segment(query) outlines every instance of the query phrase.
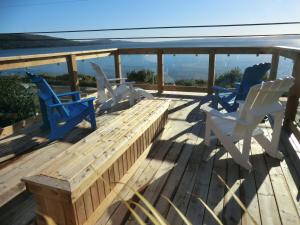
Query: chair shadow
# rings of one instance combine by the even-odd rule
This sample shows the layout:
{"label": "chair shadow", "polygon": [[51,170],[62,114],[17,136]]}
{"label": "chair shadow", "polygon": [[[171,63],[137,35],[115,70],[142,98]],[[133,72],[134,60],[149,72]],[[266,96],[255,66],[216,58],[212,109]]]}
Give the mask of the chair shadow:
{"label": "chair shadow", "polygon": [[[52,143],[48,140],[49,130],[45,130],[41,129],[42,122],[40,121],[20,130],[17,130],[12,134],[5,137],[0,140],[0,169],[13,162],[17,160],[24,155],[30,154],[30,153],[40,149]],[[67,143],[74,144],[94,131],[89,128],[89,124],[85,125],[86,121],[85,120],[73,129],[63,138],[56,141],[63,142]],[[114,115],[118,114],[127,109],[130,108],[129,101],[124,101],[117,104],[109,110],[105,112],[100,112],[96,114],[96,117],[100,117],[105,114],[109,114]]]}
{"label": "chair shadow", "polygon": [[[256,171],[240,173],[239,180],[243,179],[243,180],[235,192],[236,196],[237,195],[247,208],[252,202],[253,198],[257,197],[257,191],[260,187],[269,173],[269,169],[267,168],[261,171]],[[109,215],[113,215],[110,219],[112,224],[123,224],[127,221],[134,220],[127,208],[121,201],[117,201],[107,208],[107,212]],[[155,190],[155,187],[163,185],[160,182],[166,182],[163,186],[167,185],[166,179],[167,181],[169,179],[173,171],[178,167],[183,166],[176,160],[171,162],[177,165],[169,172],[167,172],[157,179],[149,181],[134,189],[144,195],[147,189],[151,189]],[[240,207],[232,196],[224,206],[224,210],[218,216],[224,223],[224,217],[230,218],[230,224],[240,224],[243,216],[245,212],[240,208],[239,209],[241,213],[238,217],[234,218],[230,216],[237,213],[229,210],[232,208]],[[219,159],[226,153],[223,149],[216,152],[215,156],[206,161],[203,159],[199,159],[199,164],[203,164],[204,167],[208,165],[210,160],[217,160],[224,161],[225,165],[236,163],[231,159]],[[215,198],[212,205],[208,206],[213,209],[221,202],[224,201],[224,197],[227,191],[223,183],[220,181],[218,185],[224,188],[224,195],[214,195]],[[155,198],[148,199],[155,208],[159,207],[157,202],[161,202],[162,197],[161,196],[162,191],[154,196]],[[199,201],[199,214],[203,219],[211,216],[206,210],[206,209]],[[124,200],[130,201],[129,200],[141,203],[138,198],[133,192]],[[250,156],[250,161],[260,160],[264,160],[264,154]],[[173,207],[169,206],[162,211],[159,211],[165,219],[167,217],[169,210]],[[209,190],[210,182],[203,182],[200,184],[203,189]],[[279,161],[274,159],[270,165],[270,168],[279,166]],[[177,188],[174,188],[171,192],[169,197],[173,202]],[[207,199],[209,194],[208,191],[206,196],[200,196],[208,205]],[[131,203],[131,207],[137,212],[142,213],[142,212]],[[226,172],[225,175],[220,175],[226,182],[228,174]],[[149,154],[148,159],[153,159],[160,160],[157,158],[153,157],[153,154]],[[254,179],[255,173],[259,173],[260,179]],[[173,184],[177,186],[183,178],[183,173],[178,184]],[[215,167],[212,172],[211,176],[218,176],[213,172]],[[185,215],[189,213],[187,211],[183,211]],[[226,183],[231,187],[232,183]],[[188,195],[190,193],[180,193],[184,195],[184,194]],[[252,188],[254,184],[257,188]],[[197,147],[193,149],[196,151]],[[184,155],[184,152],[180,153]],[[191,198],[195,198],[192,195]],[[258,217],[258,223],[260,220]],[[167,221],[171,223],[173,221]],[[178,218],[180,220],[179,215]]]}
{"label": "chair shadow", "polygon": [[[261,170],[255,169],[250,173],[237,166],[234,161],[230,158],[223,159],[222,157],[226,153],[223,149],[217,150],[215,154],[207,159],[208,149],[204,147],[202,142],[200,145],[194,145],[184,142],[177,142],[176,140],[184,135],[191,133],[203,139],[205,127],[205,113],[200,110],[201,105],[208,99],[204,97],[199,97],[170,110],[170,114],[188,107],[194,105],[189,114],[185,117],[183,122],[194,123],[186,129],[176,134],[167,140],[157,140],[147,157],[148,160],[164,161],[175,164],[171,171],[167,171],[155,180],[149,180],[143,179],[136,190],[143,194],[149,188],[154,188],[160,183],[164,183],[163,187],[165,187],[167,181],[176,168],[184,166],[177,161],[180,155],[186,154],[185,148],[193,148],[191,155],[196,151],[203,150],[203,158],[199,158],[197,162],[199,167],[195,173],[201,169],[206,168],[217,160],[222,164],[226,164],[226,171],[222,177],[227,182],[230,171],[228,165],[235,165],[239,172],[237,179],[242,180],[239,186],[235,192],[236,195],[240,196],[240,200],[248,207],[253,199],[257,196],[257,191],[261,186],[268,175],[270,168],[279,166],[279,161],[268,156],[263,153],[250,156],[250,162],[264,162]],[[106,211],[109,215],[113,215],[111,218],[111,224],[122,224],[126,221],[132,219],[130,213],[123,204],[122,201],[118,200],[108,207]],[[91,129],[75,128],[63,141],[74,143],[81,139],[90,133]],[[222,220],[233,212],[226,210],[232,207],[238,207],[236,201],[231,197],[224,206],[224,211],[218,215]],[[218,185],[223,187],[225,194],[221,196],[217,195],[213,205],[208,206],[214,208],[222,201],[224,196],[227,192],[226,188],[220,181]],[[127,108],[129,104],[127,102],[106,113],[118,113]],[[173,149],[179,149],[179,156],[172,159],[165,156]],[[199,202],[199,212],[197,212],[201,217],[210,216],[204,207]],[[157,155],[157,145],[161,145],[169,148],[164,155]],[[240,216],[232,219],[230,224],[239,224],[244,214],[241,208]],[[210,181],[201,182],[201,188],[209,190],[210,186]],[[161,197],[159,192],[154,199],[150,199],[153,203],[155,207]],[[139,201],[137,196],[133,194],[125,200]],[[177,189],[174,187],[170,194],[171,201],[173,200]],[[162,214],[165,218],[171,207],[170,204]],[[209,193],[207,191],[207,195],[203,196],[203,200],[207,202]],[[217,174],[212,172],[215,168],[212,169],[210,179]],[[236,180],[233,179],[228,185],[231,187]],[[177,186],[183,178],[183,172],[181,176],[176,186]],[[266,164],[266,157],[268,157],[268,167]],[[294,166],[287,162],[289,168]],[[78,132],[78,135],[74,135],[74,132]]]}
{"label": "chair shadow", "polygon": [[[250,162],[262,162],[260,166],[261,170],[255,169],[250,173],[237,165],[232,158],[223,159],[222,156],[226,153],[222,148],[215,153],[214,157],[209,158],[208,161],[203,160],[199,160],[199,164],[204,164],[204,168],[208,164],[210,160],[219,160],[221,164],[226,165],[226,171],[222,177],[230,187],[239,179],[240,183],[235,193],[245,205],[247,209],[254,198],[258,195],[257,190],[259,190],[261,186],[269,175],[269,170],[274,167],[277,167],[281,164],[279,160],[271,158],[264,153],[252,155],[250,157]],[[201,98],[199,99],[190,101],[173,109],[170,113],[177,111],[195,104],[194,107],[185,119],[186,122],[190,123],[194,123],[192,126],[176,134],[165,142],[172,142],[172,147],[176,148],[176,146],[183,143],[176,142],[176,139],[188,133],[192,133],[202,138],[204,137],[205,117],[205,113],[200,110],[201,103]],[[229,200],[227,200],[222,213],[217,216],[223,220],[226,216],[227,221],[230,220],[230,224],[240,224],[245,213],[237,203],[235,199],[231,196]],[[142,194],[149,188],[155,187],[158,183],[168,179],[164,176],[170,176],[170,173],[166,173],[159,178],[144,185],[138,189]],[[155,154],[155,146],[148,155],[148,159],[152,159],[166,161],[176,164],[172,171],[181,166],[177,161],[169,161],[169,158],[157,158]],[[228,165],[234,165],[238,170],[238,177],[234,180],[227,181],[229,171],[228,169]],[[213,210],[220,202],[224,201],[224,196],[228,192],[223,183],[219,180],[219,185],[223,187],[224,191],[224,195],[218,196],[214,201],[215,204],[209,205]],[[132,220],[130,212],[125,208],[127,207],[121,205],[123,214],[122,221]],[[200,212],[204,219],[204,214],[207,213],[206,217],[210,217],[210,215],[203,206],[199,203]],[[232,217],[232,211],[229,210],[235,208],[239,208],[240,213],[238,216]],[[108,213],[115,213],[115,206],[122,202],[118,202],[108,208]],[[111,216],[112,224],[120,222],[120,216]],[[156,200],[151,199],[151,200],[155,207],[160,198],[159,196]],[[133,195],[129,199],[134,201],[137,200],[137,196]],[[205,202],[207,202],[208,193],[204,198]],[[167,212],[162,212],[163,216],[167,216]],[[195,126],[200,127],[201,131],[197,130]],[[163,144],[164,141],[159,140],[159,144]],[[205,188],[209,189],[209,181],[207,185]],[[267,167],[266,157],[268,157],[268,165]],[[216,176],[216,174],[212,172],[211,176]],[[185,146],[190,145],[185,142]],[[256,219],[260,222],[260,217]],[[174,197],[174,193],[170,196]],[[183,149],[181,154],[184,154]],[[217,168],[213,168],[214,171]],[[168,207],[168,211],[171,207]],[[214,179],[219,179],[215,177]],[[198,148],[194,148],[194,150]]]}
{"label": "chair shadow", "polygon": [[1,149],[0,154],[0,169],[13,162],[28,154],[37,150],[41,150],[42,149],[50,144],[58,142],[66,142],[72,144],[74,144],[94,131],[89,128],[81,127],[75,127],[70,133],[63,138],[53,142],[50,142],[47,137],[49,132],[38,129],[33,132],[21,134],[7,138],[7,142],[5,139],[1,140],[0,149]]}

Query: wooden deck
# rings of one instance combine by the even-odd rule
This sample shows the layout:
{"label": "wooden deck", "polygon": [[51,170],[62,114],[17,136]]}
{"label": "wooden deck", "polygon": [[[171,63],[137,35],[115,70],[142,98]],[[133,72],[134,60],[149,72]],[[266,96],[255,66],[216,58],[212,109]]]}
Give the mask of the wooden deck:
{"label": "wooden deck", "polygon": [[[205,124],[205,115],[200,109],[199,103],[202,97],[195,94],[185,94],[177,95],[173,93],[166,93],[162,96],[172,99],[168,122],[164,130],[152,148],[151,152],[134,174],[127,184],[131,187],[141,192],[171,224],[184,224],[176,212],[160,195],[164,195],[170,198],[173,202],[190,220],[194,224],[216,224],[211,215],[194,196],[195,195],[205,201],[225,224],[253,224],[248,215],[242,211],[222,182],[217,178],[219,174],[246,206],[250,214],[254,217],[258,224],[299,224],[300,209],[299,196],[300,178],[291,159],[285,151],[287,147],[286,142],[281,142],[280,148],[286,155],[285,159],[281,162],[266,156],[254,140],[251,159],[255,169],[250,173],[242,169],[234,163],[229,154],[220,147],[207,148],[204,144],[203,140]],[[69,135],[65,141],[55,142],[34,151],[21,156],[16,160],[4,164],[0,170],[0,183],[3,187],[14,180],[15,186],[19,188],[19,194],[23,188],[16,177],[28,173],[32,173],[38,169],[34,164],[33,158],[38,161],[43,156],[48,156],[58,154],[54,151],[63,151],[79,139],[87,135],[86,129],[78,128]],[[35,208],[34,200],[31,194],[23,192],[0,208],[0,218],[1,224],[28,224],[33,220]],[[103,224],[137,224],[127,209],[117,198],[97,223],[98,225]],[[102,126],[120,112],[116,111],[97,118],[97,123]],[[139,201],[126,186],[120,193],[123,199]],[[263,124],[266,134],[270,135],[270,124]],[[147,222],[147,218],[137,209],[135,211]],[[283,137],[287,140],[288,136],[284,133]]]}

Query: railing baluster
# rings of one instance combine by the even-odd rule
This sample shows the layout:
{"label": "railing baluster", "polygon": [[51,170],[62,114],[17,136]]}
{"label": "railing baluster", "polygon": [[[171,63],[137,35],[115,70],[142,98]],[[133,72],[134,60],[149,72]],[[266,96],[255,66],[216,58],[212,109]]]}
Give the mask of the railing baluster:
{"label": "railing baluster", "polygon": [[279,58],[279,54],[278,52],[274,52],[272,55],[271,69],[270,72],[269,80],[275,80],[277,76],[278,68]]}
{"label": "railing baluster", "polygon": [[212,88],[214,86],[215,80],[215,53],[213,52],[212,51],[209,55],[209,60],[208,77],[208,94],[212,94],[213,93]]}
{"label": "railing baluster", "polygon": [[74,55],[71,55],[67,56],[67,61],[68,71],[71,77],[71,84],[70,82],[71,90],[74,91],[78,91],[79,89],[79,87],[78,72],[77,65],[76,56]]}
{"label": "railing baluster", "polygon": [[163,92],[164,80],[164,69],[163,54],[162,50],[158,50],[157,57],[157,88],[159,93],[162,93]]}
{"label": "railing baluster", "polygon": [[119,79],[122,78],[121,65],[121,55],[120,57],[119,51],[116,51],[114,54],[115,71],[115,78]]}

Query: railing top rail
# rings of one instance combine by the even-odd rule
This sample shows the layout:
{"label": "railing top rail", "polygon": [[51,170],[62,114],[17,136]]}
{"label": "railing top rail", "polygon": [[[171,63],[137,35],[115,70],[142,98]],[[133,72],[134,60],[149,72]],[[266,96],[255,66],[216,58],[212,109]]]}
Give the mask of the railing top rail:
{"label": "railing top rail", "polygon": [[91,50],[80,51],[64,52],[49,53],[41,54],[23,55],[16,56],[0,57],[0,62],[9,61],[13,61],[31,59],[45,58],[58,57],[65,57],[69,55],[80,55],[95,54],[111,52],[114,52],[118,50],[117,48],[108,48],[110,49]]}
{"label": "railing top rail", "polygon": [[172,47],[150,48],[123,48],[119,49],[119,53],[122,54],[155,54],[159,52],[161,52],[164,54],[207,54],[211,53],[222,54],[258,54],[256,53],[263,54],[271,54],[272,52],[273,47],[240,47],[234,46],[232,47]]}
{"label": "railing top rail", "polygon": [[296,53],[300,53],[300,47],[296,47],[284,46],[275,46],[274,49],[280,50],[284,50],[291,51]]}
{"label": "railing top rail", "polygon": [[58,57],[65,57],[69,55],[83,55],[104,53],[111,52],[115,52],[119,50],[120,54],[155,54],[159,51],[163,51],[164,54],[174,54],[179,53],[177,54],[201,53],[205,54],[210,53],[223,54],[227,54],[231,53],[236,54],[248,54],[255,53],[266,54],[270,54],[273,52],[279,51],[290,52],[294,54],[300,53],[300,48],[293,47],[287,46],[263,46],[241,47],[237,46],[227,47],[171,47],[149,48],[114,48],[95,50],[78,51],[50,53],[40,54],[24,55],[16,56],[0,57],[0,62],[11,61],[23,60],[30,59],[47,58]]}
{"label": "railing top rail", "polygon": [[4,70],[28,67],[66,62],[67,58],[72,55],[76,57],[76,60],[82,60],[86,59],[103,57],[111,55],[116,53],[125,55],[128,54],[156,54],[160,53],[165,54],[233,54],[272,54],[276,53],[280,55],[288,58],[295,59],[298,54],[300,54],[300,48],[298,48],[287,46],[262,46],[240,47],[236,46],[228,47],[206,47],[171,47],[149,48],[113,48],[93,50],[80,51],[66,52],[61,52],[41,54],[25,55],[4,57],[0,57],[0,70]]}

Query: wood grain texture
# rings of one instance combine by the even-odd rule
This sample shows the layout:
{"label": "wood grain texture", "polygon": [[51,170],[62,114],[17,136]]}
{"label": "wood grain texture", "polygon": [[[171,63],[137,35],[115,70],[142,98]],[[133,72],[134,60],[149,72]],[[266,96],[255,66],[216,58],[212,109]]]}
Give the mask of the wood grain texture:
{"label": "wood grain texture", "polygon": [[215,80],[215,53],[210,53],[209,55],[209,59],[208,76],[208,94],[212,94],[213,93],[212,88],[214,86]]}
{"label": "wood grain texture", "polygon": [[157,89],[159,93],[163,92],[164,88],[164,60],[163,56],[164,58],[162,51],[158,51],[157,56]]}
{"label": "wood grain texture", "polygon": [[[116,194],[119,187],[119,182],[126,180],[136,167],[137,162],[141,160],[141,156],[146,157],[144,153],[155,137],[155,132],[149,133],[156,126],[156,122],[160,124],[156,129],[162,129],[167,119],[169,101],[154,99],[156,100],[143,100],[131,109],[125,112],[115,119],[115,123],[112,123],[100,131],[91,134],[83,140],[74,145],[63,153],[38,175],[30,177],[24,179],[29,191],[40,196],[47,204],[51,204],[51,207],[48,206],[42,211],[47,215],[53,218],[58,224],[62,224],[66,217],[64,212],[70,210],[68,216],[72,215],[72,211],[75,210],[73,221],[77,224],[92,224],[101,214]],[[123,155],[127,156],[127,167],[125,171],[123,169]],[[64,202],[69,202],[68,208],[64,208]],[[50,198],[55,200],[55,204],[49,200]]]}
{"label": "wood grain texture", "polygon": [[71,91],[78,91],[79,89],[78,71],[76,57],[75,55],[71,55],[67,57],[67,61],[68,73],[70,74],[71,78],[70,87],[71,85]]}
{"label": "wood grain texture", "polygon": [[[168,122],[153,144],[142,152],[142,142],[137,141],[141,154],[139,159],[127,170],[127,153],[115,159],[119,161],[122,157],[124,172],[122,182],[144,194],[171,222],[175,224],[182,222],[165,200],[160,197],[162,193],[168,196],[180,208],[193,224],[204,224],[203,219],[207,216],[208,212],[196,198],[195,195],[208,203],[211,208],[217,212],[224,224],[253,224],[249,216],[240,209],[236,209],[236,203],[223,184],[215,177],[214,171],[222,171],[221,175],[233,191],[238,195],[258,224],[271,224],[275,222],[279,224],[297,224],[300,214],[300,208],[298,200],[299,195],[300,177],[297,171],[297,164],[293,164],[294,156],[287,153],[288,143],[296,144],[294,136],[283,131],[279,149],[285,153],[285,158],[281,161],[271,159],[263,153],[261,148],[254,140],[253,144],[253,154],[249,157],[256,166],[252,172],[245,171],[234,163],[229,155],[224,155],[218,146],[206,147],[203,142],[203,136],[205,125],[203,118],[204,114],[199,110],[199,95],[187,93],[179,96],[177,92],[173,94],[170,105]],[[117,185],[105,195],[103,182],[100,178],[88,188],[93,196],[93,187],[97,184],[99,199],[101,203],[89,223],[101,225],[137,224],[134,220],[114,190],[126,200],[136,200],[134,194],[127,188],[121,185]],[[35,209],[33,200],[27,197],[24,201],[11,202],[0,209],[0,218],[1,224],[17,225],[25,225],[33,219]],[[63,202],[64,214],[70,213],[65,224],[78,224],[78,219],[73,204],[68,206],[68,202]],[[108,126],[108,124],[119,123],[116,117],[101,116],[101,126]],[[161,124],[156,122],[153,129],[144,129],[157,135],[156,130]],[[271,132],[270,125],[263,125],[262,129]],[[90,146],[82,150],[89,154]],[[44,201],[37,201],[41,205],[46,205]],[[87,143],[94,140],[86,138]],[[161,97],[170,97],[170,93]],[[105,135],[102,131],[96,135]],[[142,214],[139,210],[135,209],[137,213]],[[190,191],[195,196],[189,196]],[[101,219],[96,216],[102,214]],[[138,136],[136,140],[142,140]],[[143,217],[148,224],[147,218]]]}
{"label": "wood grain texture", "polygon": [[121,57],[118,51],[117,50],[114,54],[114,58],[115,72],[115,78],[119,79],[122,78],[121,60]]}

